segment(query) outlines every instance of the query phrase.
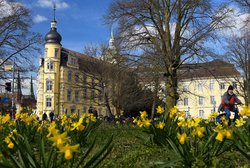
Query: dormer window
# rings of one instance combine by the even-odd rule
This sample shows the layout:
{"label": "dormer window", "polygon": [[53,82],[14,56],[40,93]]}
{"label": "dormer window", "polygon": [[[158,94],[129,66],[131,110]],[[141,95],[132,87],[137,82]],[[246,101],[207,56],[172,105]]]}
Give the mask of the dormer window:
{"label": "dormer window", "polygon": [[47,65],[47,69],[49,70],[53,70],[53,62],[48,62]]}

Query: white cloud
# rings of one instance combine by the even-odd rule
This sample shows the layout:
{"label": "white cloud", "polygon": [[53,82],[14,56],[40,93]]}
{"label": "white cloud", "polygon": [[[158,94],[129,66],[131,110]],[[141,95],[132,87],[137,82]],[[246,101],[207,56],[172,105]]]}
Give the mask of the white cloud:
{"label": "white cloud", "polygon": [[37,15],[33,17],[33,21],[36,23],[40,23],[41,22],[46,21],[49,19],[44,16],[37,14],[39,15]]}
{"label": "white cloud", "polygon": [[240,36],[242,32],[242,30],[249,26],[250,13],[242,13],[239,8],[235,6],[232,6],[229,8],[233,10],[229,13],[229,17],[223,23],[231,28],[225,28],[218,32],[225,36],[227,37],[232,36]]}
{"label": "white cloud", "polygon": [[53,8],[54,4],[56,4],[56,8],[59,9],[64,9],[69,7],[69,4],[61,0],[38,0],[37,4],[39,7],[48,8]]}

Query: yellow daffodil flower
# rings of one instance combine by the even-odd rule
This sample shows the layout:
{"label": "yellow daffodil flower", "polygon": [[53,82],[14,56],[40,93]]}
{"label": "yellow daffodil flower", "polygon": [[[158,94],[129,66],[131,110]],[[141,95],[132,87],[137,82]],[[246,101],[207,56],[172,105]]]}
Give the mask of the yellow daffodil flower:
{"label": "yellow daffodil flower", "polygon": [[209,116],[209,120],[212,120],[218,116],[218,112],[211,112],[211,114]]}
{"label": "yellow daffodil flower", "polygon": [[184,132],[183,134],[177,133],[177,137],[180,143],[180,144],[184,144],[187,139],[187,134]]}
{"label": "yellow daffodil flower", "polygon": [[233,132],[231,129],[225,129],[227,130],[223,130],[225,131],[223,132],[227,139],[231,139],[232,135],[232,131]]}
{"label": "yellow daffodil flower", "polygon": [[242,116],[246,116],[250,117],[250,103],[247,107],[243,107],[240,113],[238,113]]}
{"label": "yellow daffodil flower", "polygon": [[200,118],[194,118],[192,121],[192,127],[198,127],[200,122],[203,120]]}
{"label": "yellow daffodil flower", "polygon": [[148,116],[147,112],[145,111],[141,112],[140,113],[140,117],[144,119]]}
{"label": "yellow daffodil flower", "polygon": [[58,134],[48,139],[54,142],[53,145],[54,146],[56,146],[58,148],[62,147],[65,142],[70,138],[68,136],[67,138],[67,133],[65,132],[61,134]]}
{"label": "yellow daffodil flower", "polygon": [[224,135],[222,131],[219,131],[216,137],[216,140],[221,141],[223,141]]}
{"label": "yellow daffodil flower", "polygon": [[8,123],[11,119],[10,115],[8,114],[6,115],[2,118],[2,122],[3,124]]}
{"label": "yellow daffodil flower", "polygon": [[165,123],[163,122],[159,122],[156,126],[157,128],[162,129],[165,127]]}
{"label": "yellow daffodil flower", "polygon": [[77,131],[81,131],[84,130],[85,126],[83,124],[82,126],[83,118],[80,118],[78,122],[73,123],[72,126],[71,131],[75,130],[76,128]]}
{"label": "yellow daffodil flower", "polygon": [[177,107],[175,105],[174,107],[170,109],[170,112],[169,117],[172,118],[173,118],[178,111]]}
{"label": "yellow daffodil flower", "polygon": [[239,118],[241,119],[236,119],[235,123],[237,124],[234,126],[239,127],[240,127],[244,125],[246,122],[246,120],[245,122],[243,118]]}
{"label": "yellow daffodil flower", "polygon": [[180,127],[185,127],[186,123],[185,124],[185,119],[182,119],[178,121],[177,125]]}
{"label": "yellow daffodil flower", "polygon": [[60,131],[55,128],[56,127],[56,123],[53,121],[48,128],[49,135],[48,133],[47,137],[49,137],[53,135],[54,136],[58,134],[59,132]]}
{"label": "yellow daffodil flower", "polygon": [[67,144],[68,145],[63,146],[59,148],[60,152],[63,152],[64,154],[65,159],[68,160],[72,159],[72,154],[73,152],[77,152],[78,148],[79,148],[79,144],[72,146],[71,146]]}
{"label": "yellow daffodil flower", "polygon": [[195,128],[192,132],[193,137],[194,136],[196,135],[200,138],[204,137],[203,136],[203,132],[204,134],[205,128],[203,127],[198,127],[200,126],[196,127]]}
{"label": "yellow daffodil flower", "polygon": [[160,106],[159,105],[156,109],[156,112],[160,114],[164,113],[165,110],[163,110],[165,109]]}
{"label": "yellow daffodil flower", "polygon": [[151,120],[147,119],[146,118],[143,122],[143,126],[148,127],[151,125]]}

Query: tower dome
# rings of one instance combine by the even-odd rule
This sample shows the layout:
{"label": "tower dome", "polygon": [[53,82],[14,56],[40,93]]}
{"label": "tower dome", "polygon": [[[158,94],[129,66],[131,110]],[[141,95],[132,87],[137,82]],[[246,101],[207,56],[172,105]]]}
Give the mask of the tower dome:
{"label": "tower dome", "polygon": [[56,29],[57,23],[55,19],[55,6],[54,8],[54,17],[52,21],[51,22],[51,27],[50,31],[46,34],[45,39],[46,43],[51,43],[60,44],[60,43],[62,39],[61,35],[57,32],[57,27]]}
{"label": "tower dome", "polygon": [[51,28],[51,30],[46,34],[45,39],[46,43],[53,43],[60,44],[60,43],[62,39],[61,35],[57,32],[56,28]]}

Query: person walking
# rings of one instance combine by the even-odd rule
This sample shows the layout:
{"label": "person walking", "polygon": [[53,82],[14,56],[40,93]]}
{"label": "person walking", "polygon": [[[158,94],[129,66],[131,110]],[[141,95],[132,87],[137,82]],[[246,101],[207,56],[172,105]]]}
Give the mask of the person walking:
{"label": "person walking", "polygon": [[55,116],[53,111],[52,110],[49,114],[50,120],[52,123],[54,119],[54,115]]}
{"label": "person walking", "polygon": [[46,113],[47,112],[43,112],[42,119],[42,121],[46,121],[48,117]]}

